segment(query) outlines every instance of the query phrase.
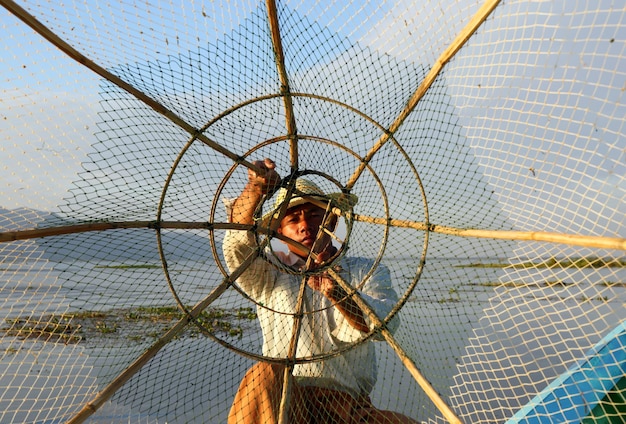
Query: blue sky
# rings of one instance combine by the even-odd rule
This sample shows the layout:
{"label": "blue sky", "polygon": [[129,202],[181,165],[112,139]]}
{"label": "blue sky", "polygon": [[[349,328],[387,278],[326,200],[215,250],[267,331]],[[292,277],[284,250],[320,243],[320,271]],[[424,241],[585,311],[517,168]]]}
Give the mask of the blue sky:
{"label": "blue sky", "polygon": [[[4,79],[0,79],[3,124],[1,128],[4,183],[0,189],[1,206],[11,208],[19,206],[52,209],[62,201],[96,140],[97,125],[101,108],[101,79],[71,60],[7,12],[0,13],[1,24],[7,40],[2,57]],[[188,55],[207,43],[214,47],[254,13],[263,10],[264,2],[243,1],[222,3],[214,2],[202,5],[186,4],[182,7],[165,4],[155,7],[146,3],[100,5],[95,1],[73,4],[65,10],[54,8],[32,11],[35,16],[91,59],[108,68],[168,60],[181,54]],[[401,7],[390,2],[372,5],[337,3],[290,2],[289,6],[306,18],[318,20],[320,26],[308,28],[312,31],[338,33],[347,40],[376,44],[372,38],[389,19],[395,20]],[[325,49],[326,55],[309,58],[318,67],[334,57]],[[297,23],[283,22],[288,47],[290,35],[286,28]],[[409,6],[409,10],[425,6],[419,3]],[[120,44],[111,44],[108,39],[114,42],[118,35]],[[238,66],[236,60],[227,66]],[[406,21],[405,26],[418,23]],[[14,166],[19,172],[11,171]]]}
{"label": "blue sky", "polygon": [[[612,9],[609,0],[590,6],[583,2],[570,2],[567,6],[546,2],[506,2],[487,22],[462,53],[445,68],[445,93],[485,184],[489,185],[510,220],[521,227],[529,224],[528,213],[547,229],[568,212],[576,216],[563,231],[600,230],[607,224],[611,232],[624,236],[623,221],[625,159],[624,146],[624,39],[623,10]],[[73,62],[7,12],[0,13],[0,20],[7,39],[2,54],[3,77],[0,81],[2,120],[0,129],[2,166],[1,206],[52,209],[68,194],[101,131],[103,88],[100,78]],[[114,4],[111,11],[91,1],[63,11],[52,9],[35,14],[92,59],[112,70],[192,56],[203,45],[218,56],[240,24],[262,10],[263,3],[241,1],[179,7],[163,4],[159,9],[146,4]],[[357,42],[382,56],[417,67],[431,65],[478,8],[477,1],[375,3],[373,7],[339,2],[327,5],[301,1],[287,4],[302,17],[319,23],[302,34],[285,29],[298,23],[284,20],[286,49],[299,37],[322,43],[326,34],[336,34],[348,44],[309,58],[312,73],[335,65],[349,44]],[[250,87],[230,87],[233,103],[251,95]],[[548,204],[562,208],[558,213],[545,213]],[[605,10],[599,13],[586,13],[586,6]],[[116,175],[101,175],[115,185]],[[239,62],[232,57],[231,69]],[[241,68],[242,76],[252,70]],[[276,70],[266,70],[271,78]],[[215,114],[222,104],[215,103]]]}

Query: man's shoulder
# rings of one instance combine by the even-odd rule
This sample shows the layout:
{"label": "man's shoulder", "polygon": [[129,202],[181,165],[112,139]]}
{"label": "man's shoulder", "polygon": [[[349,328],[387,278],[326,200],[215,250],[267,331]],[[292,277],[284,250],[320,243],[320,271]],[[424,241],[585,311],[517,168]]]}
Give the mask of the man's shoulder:
{"label": "man's shoulder", "polygon": [[374,259],[366,257],[356,256],[344,256],[341,260],[341,264],[351,265],[370,266],[370,267],[375,265],[376,261]]}

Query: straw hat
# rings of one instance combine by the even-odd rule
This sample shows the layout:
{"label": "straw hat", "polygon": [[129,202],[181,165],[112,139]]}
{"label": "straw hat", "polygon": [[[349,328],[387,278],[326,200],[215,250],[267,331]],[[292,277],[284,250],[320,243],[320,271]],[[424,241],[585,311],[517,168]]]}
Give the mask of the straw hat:
{"label": "straw hat", "polygon": [[[357,203],[358,199],[356,195],[348,193],[337,193],[325,194],[316,184],[309,180],[302,178],[297,179],[286,210],[307,203],[311,203],[311,199],[323,202],[327,205],[329,201],[332,206],[338,208],[344,212],[348,211]],[[271,218],[278,218],[281,206],[285,201],[287,194],[287,188],[281,187],[277,192],[272,210],[264,215],[261,220],[262,225],[268,226]]]}

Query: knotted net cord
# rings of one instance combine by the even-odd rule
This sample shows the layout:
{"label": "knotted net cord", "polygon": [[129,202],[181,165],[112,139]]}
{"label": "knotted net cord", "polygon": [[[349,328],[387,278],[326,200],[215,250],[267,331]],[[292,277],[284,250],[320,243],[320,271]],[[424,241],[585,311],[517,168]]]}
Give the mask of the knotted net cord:
{"label": "knotted net cord", "polygon": [[[577,361],[618,323],[624,321],[624,200],[623,11],[604,0],[593,5],[573,1],[566,10],[541,2],[452,2],[448,4],[248,4],[176,5],[76,4],[67,9],[17,4],[2,0],[2,4],[37,30],[30,33],[12,14],[2,16],[11,35],[8,84],[2,88],[7,106],[3,161],[7,184],[0,236],[4,295],[2,421],[75,421],[223,422],[243,372],[262,355],[255,311],[260,305],[232,285],[240,271],[226,269],[220,244],[226,230],[243,228],[228,223],[221,199],[237,197],[256,158],[273,157],[282,175],[304,172],[330,192],[340,187],[357,195],[349,241],[349,255],[375,259],[370,271],[388,265],[400,299],[395,312],[403,323],[386,345],[377,342],[378,381],[372,396],[375,405],[426,421],[504,422],[564,370]],[[334,350],[318,358],[297,358],[315,363],[337,354]],[[54,204],[42,200],[70,187]],[[33,55],[20,39],[41,47]],[[38,85],[23,83],[25,71]],[[16,159],[28,154],[30,166]],[[424,381],[435,393],[424,393]]]}

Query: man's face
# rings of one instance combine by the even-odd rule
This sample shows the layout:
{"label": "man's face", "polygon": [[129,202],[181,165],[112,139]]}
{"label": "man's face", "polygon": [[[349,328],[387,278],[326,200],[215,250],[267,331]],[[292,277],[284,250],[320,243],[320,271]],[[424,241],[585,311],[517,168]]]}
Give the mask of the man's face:
{"label": "man's face", "polygon": [[[307,203],[288,209],[280,224],[279,228],[277,229],[278,233],[302,244],[311,249],[314,243],[319,229],[323,222],[325,212],[324,209],[310,203]],[[306,252],[303,252],[295,246],[288,245],[289,250],[300,256],[306,256]],[[321,245],[324,246],[326,242]]]}

